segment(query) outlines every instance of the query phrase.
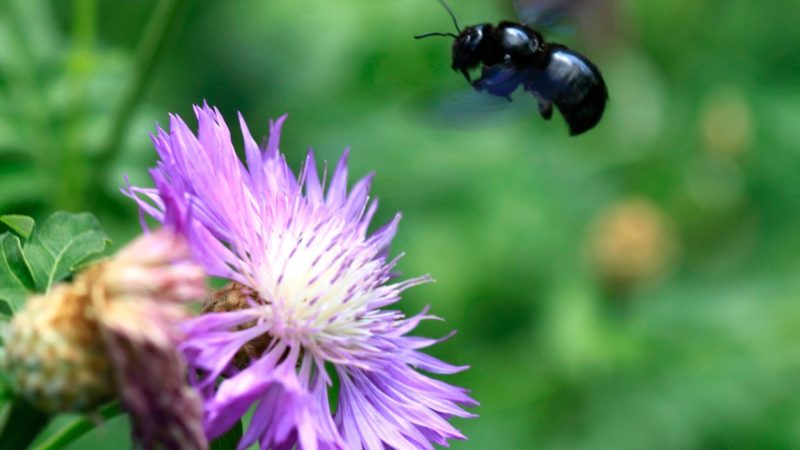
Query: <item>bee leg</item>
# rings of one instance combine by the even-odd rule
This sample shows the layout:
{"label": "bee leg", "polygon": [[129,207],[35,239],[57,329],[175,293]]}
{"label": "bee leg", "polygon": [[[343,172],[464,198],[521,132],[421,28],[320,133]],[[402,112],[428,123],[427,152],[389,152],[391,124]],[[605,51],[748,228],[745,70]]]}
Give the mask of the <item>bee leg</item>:
{"label": "bee leg", "polygon": [[546,120],[550,120],[552,116],[553,112],[553,106],[552,102],[546,101],[538,98],[538,105],[539,111],[542,117]]}
{"label": "bee leg", "polygon": [[461,71],[464,76],[468,82],[468,83],[472,84],[472,81],[469,72],[466,68],[462,68]]}

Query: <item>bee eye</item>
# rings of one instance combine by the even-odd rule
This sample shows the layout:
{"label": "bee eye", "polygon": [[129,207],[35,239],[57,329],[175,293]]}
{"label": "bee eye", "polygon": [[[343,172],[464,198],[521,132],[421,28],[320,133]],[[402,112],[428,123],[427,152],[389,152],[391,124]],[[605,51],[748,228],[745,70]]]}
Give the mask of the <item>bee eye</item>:
{"label": "bee eye", "polygon": [[468,48],[473,49],[478,45],[481,40],[482,36],[482,32],[477,28],[471,30],[467,33],[465,43]]}

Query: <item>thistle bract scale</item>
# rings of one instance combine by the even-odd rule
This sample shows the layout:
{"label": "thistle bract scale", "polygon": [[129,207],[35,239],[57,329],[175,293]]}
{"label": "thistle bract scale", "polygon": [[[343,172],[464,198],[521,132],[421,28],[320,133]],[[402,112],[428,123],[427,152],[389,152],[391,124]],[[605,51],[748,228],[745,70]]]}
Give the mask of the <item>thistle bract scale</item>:
{"label": "thistle bract scale", "polygon": [[25,306],[14,318],[7,331],[7,342],[5,364],[15,382],[19,393],[39,409],[51,413],[66,411],[85,411],[96,407],[113,397],[115,386],[111,363],[105,349],[102,333],[96,321],[92,318],[94,314],[87,297],[78,294],[64,285],[57,285],[48,296],[36,296],[29,299]]}

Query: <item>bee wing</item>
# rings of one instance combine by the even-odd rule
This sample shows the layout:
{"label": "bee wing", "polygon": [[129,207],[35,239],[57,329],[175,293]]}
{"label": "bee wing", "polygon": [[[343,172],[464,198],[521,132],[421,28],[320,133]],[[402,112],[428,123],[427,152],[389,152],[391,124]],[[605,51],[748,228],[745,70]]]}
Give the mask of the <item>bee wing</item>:
{"label": "bee wing", "polygon": [[500,64],[483,68],[482,77],[473,84],[476,90],[483,90],[492,95],[506,98],[511,101],[510,93],[514,91],[520,84],[536,98],[539,112],[544,119],[548,120],[552,117],[553,99],[559,80],[555,79],[554,75],[547,71],[537,70],[532,68],[520,69],[510,64]]}
{"label": "bee wing", "polygon": [[473,83],[473,87],[479,91],[485,91],[494,96],[505,98],[509,101],[511,101],[510,95],[521,83],[522,85],[527,77],[525,71],[521,71],[511,64],[497,64],[492,66],[484,66],[482,70],[481,77]]}
{"label": "bee wing", "polygon": [[472,127],[486,125],[517,116],[528,116],[536,111],[536,106],[544,118],[549,119],[552,111],[552,105],[533,92],[534,96],[539,99],[538,104],[526,101],[511,102],[511,95],[520,85],[527,86],[531,83],[532,77],[542,77],[546,75],[540,71],[528,70],[520,70],[512,65],[499,64],[482,68],[480,78],[473,82],[472,88],[444,95],[431,95],[424,103],[424,116],[428,122],[461,127]]}
{"label": "bee wing", "polygon": [[520,21],[524,24],[554,32],[561,34],[570,34],[574,33],[574,27],[566,23],[568,18],[575,15],[580,4],[584,0],[512,0],[512,4]]}
{"label": "bee wing", "polygon": [[426,122],[447,126],[464,127],[472,127],[490,124],[495,121],[501,121],[514,111],[514,106],[505,99],[479,92],[471,88],[468,88],[445,94],[437,93],[423,96],[425,98],[415,100],[417,108]]}
{"label": "bee wing", "polygon": [[430,105],[428,118],[436,122],[461,126],[489,125],[494,120],[499,121],[513,115],[530,114],[532,106],[526,102],[517,102],[511,103],[511,93],[524,83],[529,75],[525,71],[521,71],[511,65],[500,64],[484,67],[481,72],[481,77],[472,83],[472,88],[450,94],[438,96]]}
{"label": "bee wing", "polygon": [[575,34],[576,27],[583,31],[588,28],[607,29],[612,25],[610,21],[613,16],[614,4],[608,0],[511,0],[512,5],[520,21],[525,24],[551,35],[555,34],[564,36]]}

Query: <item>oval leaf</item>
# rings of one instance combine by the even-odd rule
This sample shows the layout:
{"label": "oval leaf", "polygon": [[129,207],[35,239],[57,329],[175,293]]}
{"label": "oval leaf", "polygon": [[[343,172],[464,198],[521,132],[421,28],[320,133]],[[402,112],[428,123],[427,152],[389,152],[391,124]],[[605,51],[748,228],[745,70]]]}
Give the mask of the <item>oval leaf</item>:
{"label": "oval leaf", "polygon": [[68,275],[83,263],[102,254],[108,245],[109,240],[95,217],[88,213],[75,214],[64,212],[56,212],[45,221],[32,235],[30,239],[23,248],[25,258],[29,264],[36,290],[42,292],[46,291],[55,283]]}
{"label": "oval leaf", "polygon": [[25,449],[45,427],[49,421],[50,417],[46,414],[33,407],[22,400],[19,400],[7,405],[8,411],[4,411],[2,422],[0,425],[0,448],[7,449]]}
{"label": "oval leaf", "polygon": [[0,215],[0,221],[10,228],[19,236],[26,240],[30,237],[35,224],[34,220],[30,217],[22,215]]}
{"label": "oval leaf", "polygon": [[19,237],[7,232],[0,236],[0,299],[6,303],[9,308],[0,308],[0,313],[6,315],[19,309],[23,304],[34,284],[29,267],[25,259]]}

